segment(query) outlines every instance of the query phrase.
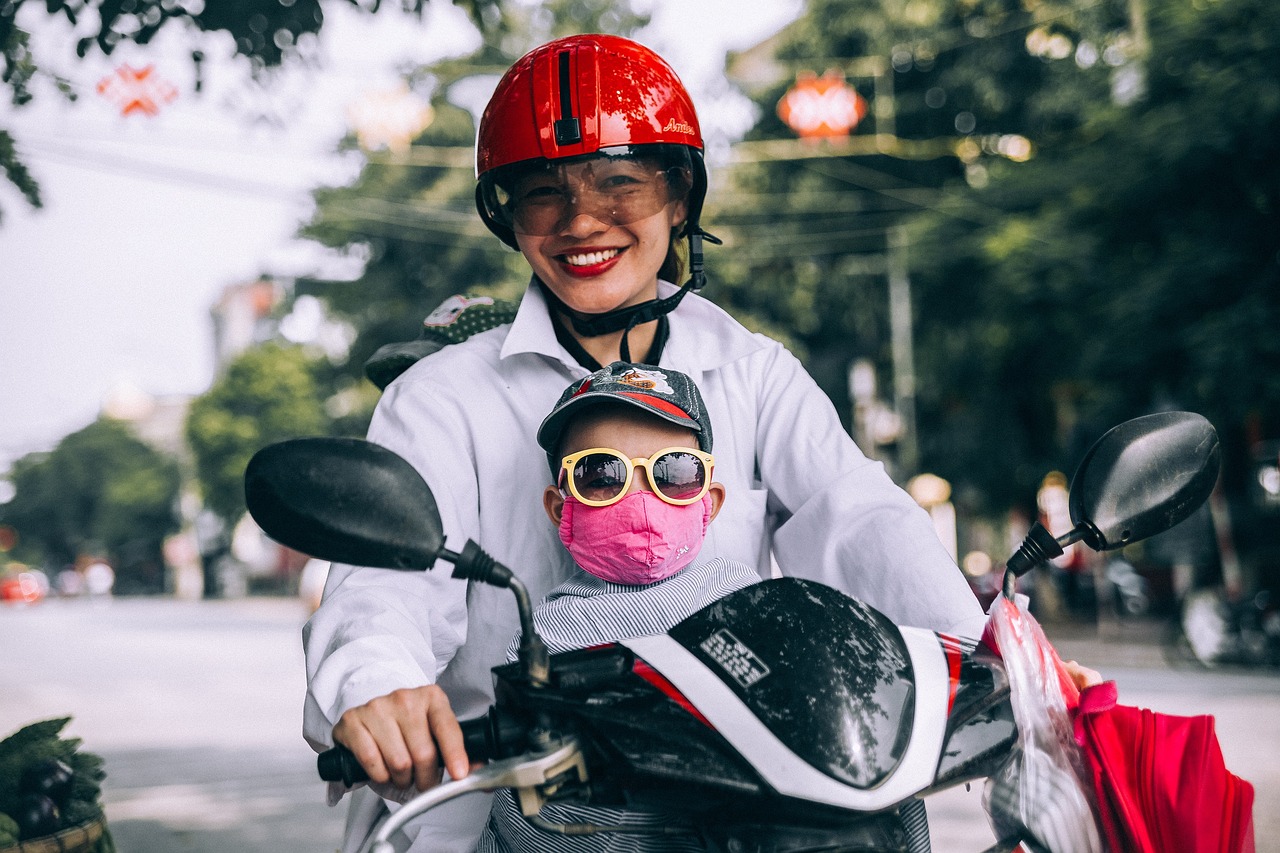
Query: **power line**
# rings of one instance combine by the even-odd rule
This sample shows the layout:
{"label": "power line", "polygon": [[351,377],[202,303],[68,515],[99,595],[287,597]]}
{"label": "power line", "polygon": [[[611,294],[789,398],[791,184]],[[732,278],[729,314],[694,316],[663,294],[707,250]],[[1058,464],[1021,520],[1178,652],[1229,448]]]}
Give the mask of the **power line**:
{"label": "power line", "polygon": [[308,191],[304,188],[211,173],[179,166],[165,165],[141,160],[122,155],[106,159],[79,151],[45,143],[47,147],[34,148],[25,143],[20,143],[16,146],[23,159],[50,160],[97,171],[145,179],[173,185],[195,186],[257,197],[267,197],[278,201],[282,193],[300,196]]}

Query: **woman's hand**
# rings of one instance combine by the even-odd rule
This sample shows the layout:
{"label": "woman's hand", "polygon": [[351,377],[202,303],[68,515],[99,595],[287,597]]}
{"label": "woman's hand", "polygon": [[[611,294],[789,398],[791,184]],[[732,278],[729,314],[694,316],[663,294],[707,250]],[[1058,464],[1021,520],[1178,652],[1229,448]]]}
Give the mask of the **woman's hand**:
{"label": "woman's hand", "polygon": [[373,783],[391,784],[403,790],[412,786],[423,792],[440,783],[443,769],[447,769],[453,780],[467,776],[471,767],[466,754],[460,726],[444,691],[434,684],[422,687],[398,690],[345,712],[333,730],[334,739],[352,751]]}
{"label": "woman's hand", "polygon": [[1089,687],[1101,684],[1103,680],[1099,672],[1083,666],[1073,660],[1062,663],[1077,690],[1082,691]]}

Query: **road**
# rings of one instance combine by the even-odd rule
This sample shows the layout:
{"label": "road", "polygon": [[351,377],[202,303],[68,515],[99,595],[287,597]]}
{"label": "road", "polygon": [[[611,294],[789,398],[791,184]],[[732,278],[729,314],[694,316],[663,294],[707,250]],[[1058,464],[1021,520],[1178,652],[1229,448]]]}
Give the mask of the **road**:
{"label": "road", "polygon": [[[125,599],[106,602],[50,601],[31,607],[0,607],[0,736],[34,720],[72,714],[67,732],[107,759],[104,798],[109,822],[121,853],[223,853],[230,850],[298,853],[335,850],[341,833],[343,810],[326,807],[322,785],[314,779],[313,755],[299,735],[304,679],[299,633],[305,616],[301,603],[287,598],[192,603],[161,599]],[[1169,713],[1214,715],[1228,768],[1256,785],[1255,817],[1259,851],[1280,851],[1280,674],[1170,669],[1150,639],[1150,629],[1112,629],[1101,642],[1094,631],[1049,631],[1064,657],[1079,659],[1117,681],[1122,702]],[[994,841],[981,808],[981,786],[953,789],[928,800],[936,852],[976,853]]]}
{"label": "road", "polygon": [[188,602],[163,599],[124,599],[102,602],[55,600],[24,608],[0,607],[0,732],[7,734],[26,722],[72,714],[66,733],[83,739],[85,747],[106,760],[105,808],[120,853],[220,853],[258,850],[297,853],[335,850],[341,835],[343,809],[327,808],[322,784],[314,776],[314,754],[300,737],[304,678],[300,631],[306,615],[302,603],[288,599],[250,599],[220,602]]}

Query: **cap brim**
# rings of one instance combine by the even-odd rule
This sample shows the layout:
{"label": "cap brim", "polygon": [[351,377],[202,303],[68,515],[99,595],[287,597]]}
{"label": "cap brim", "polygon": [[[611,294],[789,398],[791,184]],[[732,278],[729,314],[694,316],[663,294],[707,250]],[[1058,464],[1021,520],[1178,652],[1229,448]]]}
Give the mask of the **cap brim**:
{"label": "cap brim", "polygon": [[606,392],[584,392],[564,402],[545,418],[537,433],[537,442],[549,454],[555,454],[565,423],[570,417],[577,416],[585,408],[607,403],[627,404],[671,423],[691,430],[700,434],[702,430],[700,424],[677,407],[664,400],[640,393],[621,392],[611,390]]}

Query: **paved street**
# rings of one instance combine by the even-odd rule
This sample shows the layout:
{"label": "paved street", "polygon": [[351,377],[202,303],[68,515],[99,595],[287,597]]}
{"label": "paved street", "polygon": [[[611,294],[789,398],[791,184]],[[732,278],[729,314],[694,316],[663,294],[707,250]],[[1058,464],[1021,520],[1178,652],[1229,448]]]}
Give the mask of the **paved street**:
{"label": "paved street", "polygon": [[111,602],[51,601],[29,608],[0,607],[0,732],[7,734],[24,723],[55,716],[75,716],[66,733],[83,738],[85,748],[105,756],[107,773],[104,798],[109,822],[121,853],[227,853],[231,851],[274,851],[296,853],[334,850],[341,833],[343,810],[325,806],[322,784],[314,776],[314,755],[300,737],[304,675],[299,631],[306,615],[297,600],[254,599],[232,602],[187,602],[125,598]]}
{"label": "paved street", "polygon": [[[105,798],[108,816],[121,853],[225,853],[229,851],[333,851],[341,832],[342,810],[324,806],[322,785],[314,780],[313,755],[300,736],[303,672],[299,633],[305,615],[298,601],[279,599],[209,602],[129,599],[108,602],[50,601],[31,608],[0,607],[0,736],[34,720],[69,714],[75,717],[67,732],[107,759]],[[1118,681],[1122,702],[1180,714],[1214,713],[1229,769],[1256,784],[1258,799],[1254,809],[1260,851],[1280,851],[1280,675],[1170,669],[1152,641],[1150,626],[1119,626],[1100,641],[1093,630],[1050,631],[1063,655],[1087,663]],[[934,849],[940,853],[976,853],[994,841],[981,809],[981,786],[957,788],[929,800]]]}

